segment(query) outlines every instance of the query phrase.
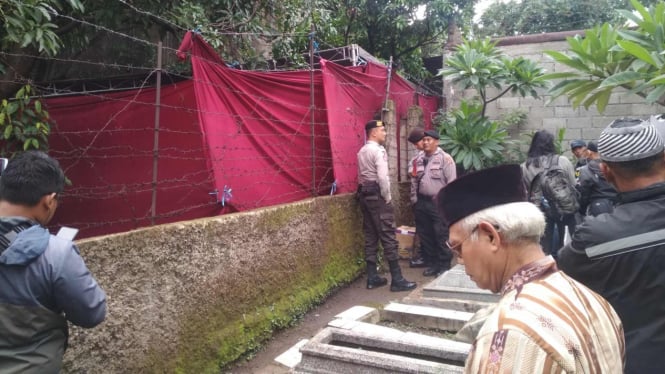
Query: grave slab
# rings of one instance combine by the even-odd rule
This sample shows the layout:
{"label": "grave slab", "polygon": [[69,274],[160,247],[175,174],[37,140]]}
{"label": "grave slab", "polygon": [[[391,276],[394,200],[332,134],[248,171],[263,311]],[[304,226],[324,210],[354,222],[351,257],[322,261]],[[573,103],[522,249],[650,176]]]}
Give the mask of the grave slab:
{"label": "grave slab", "polygon": [[400,337],[388,337],[371,332],[362,332],[328,327],[320,332],[300,349],[302,356],[300,363],[294,368],[294,373],[401,373],[463,373],[463,364],[471,345],[444,339],[408,332],[403,333]]}
{"label": "grave slab", "polygon": [[444,331],[458,331],[472,318],[473,313],[464,312],[427,306],[413,305],[397,303],[390,303],[381,311],[382,320],[386,320],[398,322],[404,324]]}
{"label": "grave slab", "polygon": [[465,273],[463,265],[458,264],[438,277],[423,288],[423,297],[447,299],[456,299],[494,303],[498,302],[501,296],[479,288]]}

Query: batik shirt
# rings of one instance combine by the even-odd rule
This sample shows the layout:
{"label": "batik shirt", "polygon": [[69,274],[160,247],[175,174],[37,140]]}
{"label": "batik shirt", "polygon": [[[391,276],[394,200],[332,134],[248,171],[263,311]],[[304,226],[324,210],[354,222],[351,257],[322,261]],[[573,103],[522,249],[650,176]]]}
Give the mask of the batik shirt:
{"label": "batik shirt", "polygon": [[608,302],[595,293],[558,270],[553,258],[549,256],[525,266],[513,275],[501,290],[502,298],[481,329],[473,345],[465,366],[465,373],[622,373],[625,360],[625,350],[622,323]]}

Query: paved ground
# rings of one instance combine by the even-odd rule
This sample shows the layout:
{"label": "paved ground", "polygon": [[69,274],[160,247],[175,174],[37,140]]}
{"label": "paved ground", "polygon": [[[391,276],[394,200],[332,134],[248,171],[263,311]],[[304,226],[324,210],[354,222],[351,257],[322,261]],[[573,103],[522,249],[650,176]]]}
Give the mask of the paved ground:
{"label": "paved ground", "polygon": [[[365,289],[366,277],[363,275],[354,282],[331,296],[321,305],[306,314],[301,323],[296,326],[278,333],[251,360],[239,363],[225,371],[226,373],[241,374],[280,374],[288,372],[273,363],[274,358],[281,354],[302,339],[307,339],[312,337],[339,313],[353,306],[358,305],[373,307],[380,307],[392,301],[398,301],[410,294],[409,292],[391,293],[388,286],[372,290]],[[400,261],[405,279],[418,282],[418,288],[413,293],[422,292],[422,286],[435,278],[422,276],[423,269],[409,269],[407,261]]]}

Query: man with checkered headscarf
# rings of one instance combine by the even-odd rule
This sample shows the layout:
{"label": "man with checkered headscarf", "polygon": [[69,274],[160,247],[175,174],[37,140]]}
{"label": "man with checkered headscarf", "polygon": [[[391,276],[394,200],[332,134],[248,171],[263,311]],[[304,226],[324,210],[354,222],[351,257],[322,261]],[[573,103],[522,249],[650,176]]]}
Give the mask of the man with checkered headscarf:
{"label": "man with checkered headscarf", "polygon": [[598,143],[598,150],[602,161],[601,169],[605,177],[618,191],[614,212],[587,218],[577,229],[570,243],[559,251],[559,267],[569,275],[603,296],[611,303],[624,324],[626,343],[626,362],[625,373],[659,373],[663,371],[662,356],[665,351],[665,239],[665,161],[663,140],[651,121],[623,118],[612,122],[601,134]]}

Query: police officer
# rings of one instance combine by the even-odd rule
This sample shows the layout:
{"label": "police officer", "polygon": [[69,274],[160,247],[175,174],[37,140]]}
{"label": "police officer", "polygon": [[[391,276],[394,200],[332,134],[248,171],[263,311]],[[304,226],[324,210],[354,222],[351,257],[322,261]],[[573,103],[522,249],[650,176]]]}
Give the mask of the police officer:
{"label": "police officer", "polygon": [[365,239],[365,258],[367,266],[367,288],[371,289],[386,285],[388,279],[378,276],[377,271],[377,248],[379,239],[384,250],[384,254],[388,261],[392,280],[390,290],[395,292],[410,290],[416,288],[416,283],[407,281],[402,275],[398,260],[398,243],[395,236],[395,223],[390,188],[387,154],[383,146],[387,135],[383,122],[379,120],[374,120],[367,123],[365,127],[367,142],[358,153],[358,191],[363,218],[363,228]]}
{"label": "police officer", "polygon": [[434,200],[440,190],[456,178],[456,164],[451,156],[438,147],[439,134],[434,130],[426,130],[423,139],[424,152],[420,153],[416,161],[416,177],[411,179],[411,194],[413,203],[415,197],[415,205],[414,210],[416,226],[416,230],[421,240],[421,252],[428,267],[424,272],[423,276],[437,276],[450,268],[452,254],[445,244],[448,237],[448,228],[443,222]]}
{"label": "police officer", "polygon": [[[417,178],[417,160],[423,152],[424,147],[423,143],[424,131],[421,127],[417,127],[410,132],[407,140],[413,145],[417,152],[415,156],[409,161],[410,169],[410,178],[414,179]],[[419,248],[417,253],[409,262],[409,266],[413,268],[426,267],[427,265],[424,261],[421,248]],[[415,189],[412,184],[411,188],[410,199],[413,206],[415,217],[415,204],[417,200]],[[417,231],[415,235],[418,235]]]}
{"label": "police officer", "polygon": [[580,214],[596,216],[603,213],[611,213],[613,210],[617,192],[613,186],[606,180],[601,170],[601,161],[596,142],[589,142],[587,148],[587,164],[581,168],[577,188],[580,193]]}
{"label": "police officer", "polygon": [[587,150],[587,145],[584,140],[578,139],[579,140],[574,140],[570,142],[571,151],[574,155],[576,157],[577,161],[575,165],[575,179],[578,180],[580,175],[581,168],[587,164],[587,160],[586,156]]}

